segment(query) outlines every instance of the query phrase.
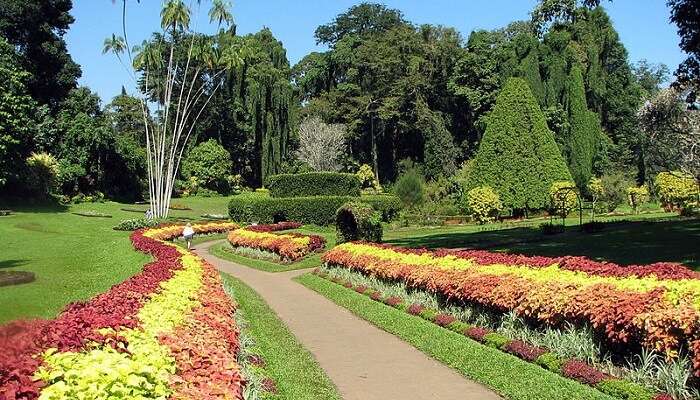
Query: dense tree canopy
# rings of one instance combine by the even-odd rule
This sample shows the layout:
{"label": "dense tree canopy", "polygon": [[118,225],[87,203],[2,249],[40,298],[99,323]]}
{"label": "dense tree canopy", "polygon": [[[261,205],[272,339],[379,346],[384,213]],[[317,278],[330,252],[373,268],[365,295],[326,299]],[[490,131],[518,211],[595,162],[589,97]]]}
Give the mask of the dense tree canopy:
{"label": "dense tree canopy", "polygon": [[547,207],[549,200],[549,189],[554,181],[570,181],[571,177],[564,160],[554,140],[552,132],[548,128],[543,114],[526,81],[520,78],[510,78],[498,97],[493,111],[487,118],[486,123],[487,127],[470,171],[467,185],[468,189],[484,186],[489,186],[497,192],[504,206],[511,209],[537,209]]}

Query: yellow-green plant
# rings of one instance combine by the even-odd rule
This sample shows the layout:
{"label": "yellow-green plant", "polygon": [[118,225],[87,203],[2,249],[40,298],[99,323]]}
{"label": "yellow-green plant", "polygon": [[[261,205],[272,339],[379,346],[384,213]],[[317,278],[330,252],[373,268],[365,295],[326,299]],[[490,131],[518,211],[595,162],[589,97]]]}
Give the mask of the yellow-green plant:
{"label": "yellow-green plant", "polygon": [[638,187],[629,187],[627,190],[628,202],[636,214],[640,205],[648,201],[649,199],[649,194],[648,190],[645,185]]}
{"label": "yellow-green plant", "polygon": [[371,167],[367,164],[362,164],[356,174],[361,183],[361,187],[363,191],[367,191],[375,193],[381,193],[382,189],[381,185],[379,184]]}
{"label": "yellow-green plant", "polygon": [[675,209],[682,210],[691,207],[698,202],[699,190],[698,185],[692,175],[678,171],[659,173],[655,179],[655,186],[660,200],[663,206],[670,210]]}
{"label": "yellow-green plant", "polygon": [[570,181],[555,181],[551,186],[549,191],[551,207],[554,212],[563,219],[577,207],[578,203],[578,195],[576,185]]}
{"label": "yellow-green plant", "polygon": [[59,172],[59,165],[55,157],[48,153],[33,153],[27,158],[26,162],[28,169],[33,179],[31,183],[35,190],[43,195],[47,195],[51,193],[57,184]]}
{"label": "yellow-green plant", "polygon": [[467,194],[467,206],[474,219],[481,224],[493,221],[497,219],[503,207],[498,193],[488,186],[480,186],[470,190]]}
{"label": "yellow-green plant", "polygon": [[592,201],[591,214],[592,220],[595,216],[596,204],[601,197],[603,196],[604,192],[604,187],[601,179],[596,177],[592,177],[589,181],[587,187],[588,192],[591,197]]}

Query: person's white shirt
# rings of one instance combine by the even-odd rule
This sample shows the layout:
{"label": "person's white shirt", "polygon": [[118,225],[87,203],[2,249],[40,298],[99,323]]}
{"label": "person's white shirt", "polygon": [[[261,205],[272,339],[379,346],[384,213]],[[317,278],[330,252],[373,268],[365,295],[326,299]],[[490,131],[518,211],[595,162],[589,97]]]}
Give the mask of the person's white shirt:
{"label": "person's white shirt", "polygon": [[186,226],[183,231],[183,236],[192,236],[194,233],[194,231],[192,227]]}

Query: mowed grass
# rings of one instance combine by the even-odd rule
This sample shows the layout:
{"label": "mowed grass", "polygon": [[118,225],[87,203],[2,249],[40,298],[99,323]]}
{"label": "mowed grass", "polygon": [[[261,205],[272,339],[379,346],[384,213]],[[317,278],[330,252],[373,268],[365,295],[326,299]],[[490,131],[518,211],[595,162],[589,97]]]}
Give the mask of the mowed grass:
{"label": "mowed grass", "polygon": [[597,260],[614,262],[623,265],[662,262],[678,262],[696,269],[700,269],[700,219],[682,219],[672,214],[664,213],[656,213],[625,217],[626,221],[616,221],[612,219],[601,232],[588,234],[581,232],[578,226],[567,220],[568,225],[564,234],[552,235],[543,235],[536,224],[524,222],[525,226],[515,226],[511,224],[503,224],[448,226],[433,228],[403,228],[386,232],[384,238],[387,243],[408,247],[449,248],[472,248],[532,255],[561,256],[569,255],[584,256]]}
{"label": "mowed grass", "polygon": [[[321,258],[322,252],[311,254],[294,263],[284,264],[265,260],[261,260],[247,257],[235,253],[231,245],[226,241],[216,244],[209,249],[210,254],[226,260],[234,262],[256,269],[268,272],[281,272],[300,269],[318,267],[321,263]],[[323,227],[311,225],[306,225],[298,229],[287,231],[310,235],[318,235],[323,236],[326,240],[326,244],[324,251],[329,249],[335,246],[335,230],[331,227]]]}
{"label": "mowed grass", "polygon": [[612,398],[592,388],[561,377],[538,366],[524,361],[495,349],[484,346],[466,337],[440,327],[430,322],[372,300],[365,296],[313,275],[306,274],[294,279],[378,327],[397,336],[428,355],[456,370],[463,375],[493,389],[507,399],[518,400],[571,400],[604,399],[608,400]]}
{"label": "mowed grass", "polygon": [[299,342],[259,295],[249,287],[236,278],[222,273],[224,285],[232,289],[234,296],[239,308],[248,322],[247,333],[255,339],[257,349],[265,361],[265,371],[274,380],[278,390],[278,394],[267,397],[271,399],[308,400],[325,399],[330,400],[341,399],[337,389],[326,375],[314,358]]}
{"label": "mowed grass", "polygon": [[[18,270],[35,272],[36,281],[26,284],[0,287],[0,323],[20,318],[54,318],[66,304],[78,300],[86,300],[137,273],[150,258],[132,249],[129,237],[130,232],[115,231],[111,228],[123,219],[140,218],[143,214],[120,210],[124,208],[145,210],[147,206],[107,202],[74,205],[67,207],[52,206],[38,207],[3,206],[15,210],[13,215],[0,217],[0,236],[2,243],[0,254],[0,271]],[[186,211],[173,210],[170,216],[197,220],[205,213],[226,213],[227,198],[186,198],[173,200],[193,209]],[[71,213],[93,211],[110,214],[113,218],[83,217]]]}

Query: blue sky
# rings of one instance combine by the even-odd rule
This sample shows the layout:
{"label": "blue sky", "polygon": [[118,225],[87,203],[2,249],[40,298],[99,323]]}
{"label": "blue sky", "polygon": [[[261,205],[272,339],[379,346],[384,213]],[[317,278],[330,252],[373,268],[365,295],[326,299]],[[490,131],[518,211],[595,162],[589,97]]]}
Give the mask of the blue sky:
{"label": "blue sky", "polygon": [[[133,87],[128,74],[112,55],[101,55],[103,40],[112,34],[121,32],[121,0],[74,0],[73,15],[76,21],[66,35],[69,50],[74,59],[81,65],[83,73],[80,84],[88,86],[107,102],[120,91],[122,84],[130,91]],[[329,22],[338,14],[361,1],[339,0],[234,0],[233,12],[240,34],[255,32],[266,26],[285,44],[289,60],[293,64],[309,52],[322,49],[315,44],[313,33],[317,26]],[[616,0],[605,5],[629,53],[631,61],[646,59],[653,63],[666,63],[672,71],[685,57],[679,48],[675,25],[668,22],[669,12],[663,0]],[[536,0],[389,0],[382,2],[390,7],[402,10],[408,20],[417,23],[428,23],[454,27],[466,38],[472,30],[502,27],[515,20],[527,18]],[[162,0],[141,0],[141,5],[131,0],[127,18],[129,39],[132,44],[139,43],[159,27],[159,12]],[[193,24],[198,31],[211,32],[216,29],[208,23],[208,1],[204,0]]]}

